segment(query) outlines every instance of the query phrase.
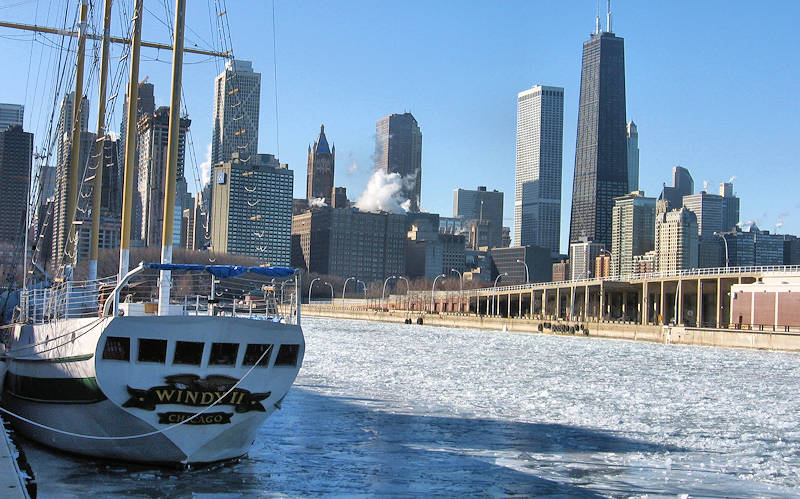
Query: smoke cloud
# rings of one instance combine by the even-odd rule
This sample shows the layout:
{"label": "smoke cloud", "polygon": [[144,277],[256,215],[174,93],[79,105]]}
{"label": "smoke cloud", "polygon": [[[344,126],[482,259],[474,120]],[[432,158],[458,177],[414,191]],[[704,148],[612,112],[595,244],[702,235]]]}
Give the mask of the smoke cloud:
{"label": "smoke cloud", "polygon": [[206,160],[199,165],[201,179],[200,177],[200,183],[204,186],[210,181],[211,169],[211,160],[212,146],[210,142],[207,145],[205,159]]}
{"label": "smoke cloud", "polygon": [[355,205],[359,210],[369,212],[376,212],[383,211],[393,213],[404,213],[408,211],[410,207],[410,200],[404,198],[402,191],[404,183],[408,180],[403,178],[397,173],[386,173],[381,170],[376,170],[369,180],[365,189],[360,196]]}
{"label": "smoke cloud", "polygon": [[324,198],[312,198],[309,202],[309,207],[322,207],[327,206],[327,203],[326,203]]}
{"label": "smoke cloud", "polygon": [[737,178],[737,176],[733,175],[735,176],[733,176],[729,179],[728,183],[733,183]]}

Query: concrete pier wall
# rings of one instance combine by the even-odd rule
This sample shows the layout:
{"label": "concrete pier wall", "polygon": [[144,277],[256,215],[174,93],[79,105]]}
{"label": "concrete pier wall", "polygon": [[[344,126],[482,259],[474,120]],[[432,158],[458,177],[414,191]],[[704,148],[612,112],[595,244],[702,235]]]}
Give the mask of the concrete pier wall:
{"label": "concrete pier wall", "polygon": [[[545,328],[544,324],[573,326],[581,323],[588,331],[588,336],[595,337],[673,344],[786,351],[791,352],[800,352],[800,334],[782,332],[680,327],[670,327],[618,322],[587,323],[558,321],[545,321],[533,319],[492,317],[461,314],[427,314],[418,312],[369,310],[325,305],[304,305],[301,312],[306,316],[400,323],[408,318],[415,322],[421,316],[424,325],[469,329],[504,330],[515,333],[531,333],[568,335],[568,332],[554,332],[552,328]],[[575,336],[583,335],[583,331],[576,331]],[[543,326],[539,332],[539,325]]]}

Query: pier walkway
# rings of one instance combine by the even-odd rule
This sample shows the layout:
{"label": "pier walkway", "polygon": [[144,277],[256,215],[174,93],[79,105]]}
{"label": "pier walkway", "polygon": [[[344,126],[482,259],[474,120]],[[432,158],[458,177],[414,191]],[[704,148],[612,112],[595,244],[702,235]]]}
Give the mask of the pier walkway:
{"label": "pier walkway", "polygon": [[29,499],[27,488],[18,468],[16,452],[10,441],[10,437],[3,427],[2,423],[0,423],[0,429],[3,435],[0,439],[0,497],[11,499]]}

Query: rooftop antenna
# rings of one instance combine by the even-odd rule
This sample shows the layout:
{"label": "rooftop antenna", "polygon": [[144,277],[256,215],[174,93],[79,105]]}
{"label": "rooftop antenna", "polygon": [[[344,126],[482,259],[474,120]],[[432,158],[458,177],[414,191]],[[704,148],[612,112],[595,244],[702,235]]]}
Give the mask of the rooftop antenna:
{"label": "rooftop antenna", "polygon": [[601,30],[600,23],[600,0],[597,0],[597,6],[596,25],[595,34],[600,34]]}
{"label": "rooftop antenna", "polygon": [[611,7],[611,0],[607,0],[607,27],[606,31],[610,33],[612,32],[612,24],[611,20],[612,16]]}

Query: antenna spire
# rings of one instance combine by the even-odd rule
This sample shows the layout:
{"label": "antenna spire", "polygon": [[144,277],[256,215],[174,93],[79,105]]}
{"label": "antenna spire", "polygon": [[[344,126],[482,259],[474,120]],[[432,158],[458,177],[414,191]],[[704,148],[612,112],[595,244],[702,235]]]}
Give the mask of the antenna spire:
{"label": "antenna spire", "polygon": [[595,34],[600,34],[601,30],[600,21],[600,0],[597,0],[597,12],[596,19]]}
{"label": "antenna spire", "polygon": [[606,31],[608,32],[612,32],[612,19],[611,4],[611,0],[607,0],[607,20],[606,18],[607,27]]}

